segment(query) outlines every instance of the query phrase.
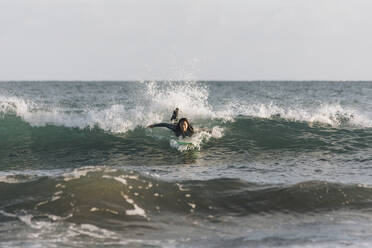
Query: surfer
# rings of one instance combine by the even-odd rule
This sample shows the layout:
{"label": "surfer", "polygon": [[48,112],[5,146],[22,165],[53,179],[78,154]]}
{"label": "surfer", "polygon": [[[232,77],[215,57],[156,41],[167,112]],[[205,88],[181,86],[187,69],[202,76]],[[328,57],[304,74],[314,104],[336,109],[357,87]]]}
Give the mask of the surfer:
{"label": "surfer", "polygon": [[[190,124],[187,118],[181,118],[179,121],[172,124],[168,123],[161,123],[149,125],[148,128],[161,127],[165,127],[172,130],[178,138],[181,134],[184,139],[186,136],[191,137],[194,133],[194,128]],[[178,110],[178,108],[176,108],[172,116],[171,121],[176,120],[177,120]]]}

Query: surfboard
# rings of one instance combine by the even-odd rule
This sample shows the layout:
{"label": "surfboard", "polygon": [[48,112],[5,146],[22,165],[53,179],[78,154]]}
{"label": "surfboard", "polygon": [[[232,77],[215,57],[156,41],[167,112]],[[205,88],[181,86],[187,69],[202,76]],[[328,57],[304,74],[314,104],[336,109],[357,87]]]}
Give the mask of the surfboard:
{"label": "surfboard", "polygon": [[188,145],[193,146],[193,143],[189,142],[186,142],[178,141],[176,142],[180,145],[185,145],[190,146]]}

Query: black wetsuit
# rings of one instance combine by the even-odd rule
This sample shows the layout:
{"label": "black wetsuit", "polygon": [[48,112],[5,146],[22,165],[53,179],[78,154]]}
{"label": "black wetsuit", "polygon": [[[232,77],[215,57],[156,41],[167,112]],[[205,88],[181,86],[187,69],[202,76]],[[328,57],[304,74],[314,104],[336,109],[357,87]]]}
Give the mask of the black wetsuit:
{"label": "black wetsuit", "polygon": [[187,136],[191,137],[194,133],[193,128],[189,126],[186,132],[182,132],[179,126],[180,125],[175,124],[163,123],[157,123],[159,124],[154,124],[153,127],[165,127],[172,130],[175,134],[178,137],[182,135],[183,138]]}

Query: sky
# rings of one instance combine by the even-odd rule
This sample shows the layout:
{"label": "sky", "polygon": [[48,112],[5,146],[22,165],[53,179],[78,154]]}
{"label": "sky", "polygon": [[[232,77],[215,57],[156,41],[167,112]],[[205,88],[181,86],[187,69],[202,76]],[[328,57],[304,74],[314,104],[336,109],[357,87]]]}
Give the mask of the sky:
{"label": "sky", "polygon": [[0,81],[15,80],[372,80],[372,0],[367,0],[0,0]]}

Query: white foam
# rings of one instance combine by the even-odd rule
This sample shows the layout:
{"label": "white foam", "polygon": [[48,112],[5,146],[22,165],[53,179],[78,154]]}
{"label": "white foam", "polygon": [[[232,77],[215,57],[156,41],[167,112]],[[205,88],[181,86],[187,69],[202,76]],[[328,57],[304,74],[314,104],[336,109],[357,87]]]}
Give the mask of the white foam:
{"label": "white foam", "polygon": [[104,212],[108,212],[112,214],[118,215],[119,213],[119,212],[114,210],[108,209],[101,209],[94,207],[93,206],[90,210],[90,212],[100,212],[98,211]]}
{"label": "white foam", "polygon": [[144,209],[140,208],[135,202],[122,192],[121,193],[122,197],[130,204],[132,205],[134,209],[130,210],[126,210],[126,214],[129,215],[138,215],[144,217],[146,217],[146,213]]}
{"label": "white foam", "polygon": [[53,196],[51,200],[52,202],[57,200],[61,199],[61,196]]}
{"label": "white foam", "polygon": [[34,207],[34,209],[36,209],[41,206],[46,204],[50,201],[47,200],[45,201],[44,201],[37,203]]}
{"label": "white foam", "polygon": [[[181,137],[177,139],[171,139],[170,142],[171,147],[173,147],[181,151],[191,150],[195,149],[200,150],[201,146],[203,142],[207,142],[211,138],[221,138],[223,135],[223,128],[218,126],[214,126],[211,130],[203,129],[196,129],[196,130],[195,134],[191,137],[181,138]],[[179,143],[179,141],[181,142],[192,143],[192,146],[190,145]]]}
{"label": "white foam", "polygon": [[127,185],[127,180],[122,177],[123,176],[115,177],[110,176],[106,175],[101,176],[104,178],[113,179],[125,185]]}
{"label": "white foam", "polygon": [[292,106],[286,107],[277,105],[272,102],[267,104],[247,104],[234,102],[226,107],[234,110],[228,111],[234,113],[234,116],[242,115],[263,118],[267,118],[278,117],[294,121],[302,121],[312,123],[322,123],[331,125],[335,127],[347,125],[358,127],[372,127],[372,120],[355,109],[344,107],[339,104],[321,104],[316,108],[309,108],[297,106]]}
{"label": "white foam", "polygon": [[23,180],[19,180],[19,179],[12,176],[7,175],[4,175],[0,176],[0,182],[12,184],[23,182]]}
{"label": "white foam", "polygon": [[8,213],[2,210],[0,210],[0,214],[1,214],[6,217],[18,218],[17,217],[17,215],[10,213]]}
{"label": "white foam", "polygon": [[51,226],[53,226],[53,223],[44,221],[36,221],[32,219],[34,217],[31,215],[21,215],[23,216],[18,216],[19,220],[20,220],[28,226],[35,229],[50,229]]}
{"label": "white foam", "polygon": [[102,228],[99,228],[91,224],[83,224],[79,225],[71,225],[69,229],[76,233],[86,235],[94,238],[103,239],[108,239],[108,238],[112,239],[116,239],[117,237],[115,233]]}
{"label": "white foam", "polygon": [[177,185],[179,190],[182,191],[189,191],[189,189],[184,189],[182,184],[178,183],[175,184]]}
{"label": "white foam", "polygon": [[56,175],[61,172],[59,171],[61,170],[52,170],[48,171],[42,170],[28,170],[18,171],[13,170],[9,171],[4,171],[0,172],[0,182],[12,184],[19,183],[24,183],[32,181],[44,176],[52,176]]}
{"label": "white foam", "polygon": [[64,181],[68,181],[78,179],[82,177],[87,175],[87,173],[92,172],[101,171],[104,169],[100,167],[90,166],[86,166],[88,167],[82,167],[78,169],[76,169],[71,172],[64,173],[62,176],[64,177]]}
{"label": "white foam", "polygon": [[193,209],[197,208],[196,207],[196,204],[192,203],[186,203]]}

